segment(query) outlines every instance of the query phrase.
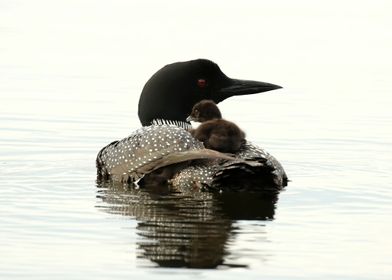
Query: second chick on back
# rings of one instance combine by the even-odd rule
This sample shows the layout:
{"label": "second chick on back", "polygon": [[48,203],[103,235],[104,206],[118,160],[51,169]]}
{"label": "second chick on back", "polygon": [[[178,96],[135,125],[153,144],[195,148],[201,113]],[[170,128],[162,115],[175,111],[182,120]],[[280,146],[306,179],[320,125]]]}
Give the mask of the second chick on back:
{"label": "second chick on back", "polygon": [[198,128],[191,131],[192,135],[198,140],[203,142],[206,148],[216,150],[225,153],[237,153],[244,142],[245,144],[245,133],[234,123],[223,119],[220,111],[216,104],[211,100],[202,100],[194,105],[191,113],[187,120],[193,120],[191,121],[202,122]]}

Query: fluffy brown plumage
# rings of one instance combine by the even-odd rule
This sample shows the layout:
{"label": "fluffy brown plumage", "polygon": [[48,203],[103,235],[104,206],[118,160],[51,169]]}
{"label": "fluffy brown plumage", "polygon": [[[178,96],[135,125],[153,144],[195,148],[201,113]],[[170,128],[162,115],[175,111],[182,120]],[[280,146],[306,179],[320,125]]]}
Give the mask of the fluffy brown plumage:
{"label": "fluffy brown plumage", "polygon": [[192,135],[197,139],[203,142],[206,148],[215,150],[226,153],[237,153],[244,142],[245,144],[245,133],[234,123],[223,119],[220,110],[214,102],[210,100],[203,100],[194,105],[189,119],[194,121],[201,122],[200,126],[198,128],[191,131]]}

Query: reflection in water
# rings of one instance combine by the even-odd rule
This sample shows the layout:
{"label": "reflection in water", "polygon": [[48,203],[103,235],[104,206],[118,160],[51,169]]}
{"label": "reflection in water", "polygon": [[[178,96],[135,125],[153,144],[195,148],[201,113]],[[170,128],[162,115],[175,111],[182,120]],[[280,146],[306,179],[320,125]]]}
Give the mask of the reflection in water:
{"label": "reflection in water", "polygon": [[213,193],[201,192],[179,193],[168,193],[164,194],[138,189],[138,190],[122,185],[111,182],[98,182],[98,197],[104,201],[106,205],[100,207],[109,213],[135,217],[138,222],[137,228],[138,235],[142,237],[138,242],[139,252],[139,257],[148,259],[156,263],[160,266],[171,267],[214,268],[219,265],[234,266],[240,266],[236,264],[225,263],[225,258],[228,254],[227,245],[230,238],[235,235],[235,228],[232,222],[239,219],[254,220],[268,220],[273,218],[277,197],[271,198],[262,197],[256,194],[236,193]]}

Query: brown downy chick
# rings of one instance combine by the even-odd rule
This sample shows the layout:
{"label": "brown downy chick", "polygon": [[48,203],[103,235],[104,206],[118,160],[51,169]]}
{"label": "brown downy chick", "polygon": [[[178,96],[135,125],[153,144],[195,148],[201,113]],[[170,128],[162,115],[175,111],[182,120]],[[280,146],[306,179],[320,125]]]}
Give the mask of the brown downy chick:
{"label": "brown downy chick", "polygon": [[245,141],[245,133],[234,123],[223,119],[220,110],[214,102],[210,100],[202,100],[193,106],[191,114],[187,120],[193,120],[191,121],[202,122],[198,128],[191,131],[192,135],[198,140],[203,142],[205,147],[225,153],[237,153],[242,145]]}

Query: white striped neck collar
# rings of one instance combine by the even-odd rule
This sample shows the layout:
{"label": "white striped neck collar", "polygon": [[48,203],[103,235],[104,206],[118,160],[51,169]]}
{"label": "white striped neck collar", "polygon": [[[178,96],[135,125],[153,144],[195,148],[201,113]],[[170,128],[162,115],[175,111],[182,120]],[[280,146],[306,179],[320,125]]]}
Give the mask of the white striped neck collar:
{"label": "white striped neck collar", "polygon": [[154,119],[151,121],[151,125],[174,125],[182,128],[188,130],[192,129],[192,125],[190,123],[182,121],[174,120],[158,119]]}

